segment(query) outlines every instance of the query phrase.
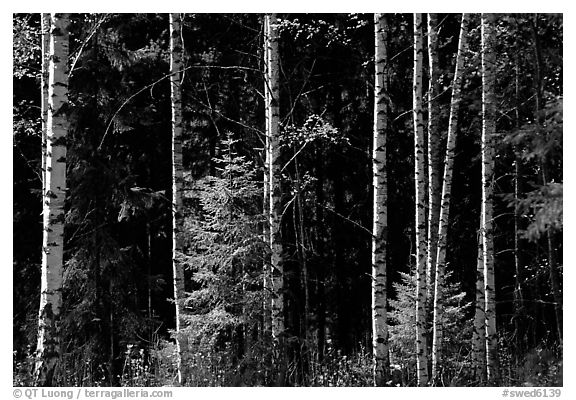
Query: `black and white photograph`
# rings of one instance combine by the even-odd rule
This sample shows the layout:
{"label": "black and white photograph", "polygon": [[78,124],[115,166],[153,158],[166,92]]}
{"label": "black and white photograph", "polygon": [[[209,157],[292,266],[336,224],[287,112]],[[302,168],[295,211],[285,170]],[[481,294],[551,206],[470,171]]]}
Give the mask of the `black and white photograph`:
{"label": "black and white photograph", "polygon": [[[386,12],[386,3],[369,8],[383,13],[305,12],[274,13],[273,2],[261,12],[143,13],[12,13],[12,390],[13,398],[82,398],[111,397],[95,388],[124,389],[119,397],[147,397],[145,388],[159,389],[149,397],[168,397],[170,388],[229,387],[294,387],[499,388],[496,397],[561,397],[564,384],[563,82],[564,13],[459,13],[466,4],[444,13]],[[175,11],[195,8],[179,3]]]}

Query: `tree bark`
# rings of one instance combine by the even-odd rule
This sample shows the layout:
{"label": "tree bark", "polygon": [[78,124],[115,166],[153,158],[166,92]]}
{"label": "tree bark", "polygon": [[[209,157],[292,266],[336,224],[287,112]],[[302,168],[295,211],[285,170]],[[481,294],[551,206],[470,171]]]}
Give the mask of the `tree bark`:
{"label": "tree bark", "polygon": [[414,13],[414,41],[413,104],[415,167],[415,199],[416,213],[415,217],[416,239],[416,279],[417,283],[416,294],[416,337],[417,369],[417,386],[425,386],[428,381],[428,360],[426,338],[426,261],[427,257],[426,208],[426,177],[422,106],[422,77],[423,57],[422,34],[422,14]]}
{"label": "tree bark", "polygon": [[428,101],[428,183],[428,203],[429,207],[428,214],[428,251],[426,275],[427,299],[428,304],[432,304],[434,293],[434,276],[436,268],[436,261],[438,241],[438,230],[440,214],[441,191],[440,162],[440,132],[438,126],[439,122],[439,110],[437,98],[440,92],[438,50],[437,14],[430,13],[428,16],[428,50],[429,72]]}
{"label": "tree bark", "polygon": [[386,257],[387,235],[387,199],[386,134],[388,121],[387,110],[387,75],[388,61],[386,45],[387,39],[387,20],[385,14],[374,14],[375,48],[375,66],[374,111],[373,148],[372,156],[373,188],[373,216],[372,239],[372,334],[374,369],[374,386],[385,386],[389,379],[388,332],[387,319],[387,268]]}
{"label": "tree bark", "polygon": [[269,177],[270,191],[269,202],[270,210],[269,217],[272,287],[271,300],[272,338],[275,368],[280,371],[278,375],[281,382],[277,381],[278,385],[283,385],[284,369],[284,332],[285,328],[284,317],[284,270],[283,247],[281,233],[282,199],[281,182],[282,178],[280,160],[279,111],[279,60],[277,18],[275,14],[266,14],[265,39],[268,55],[268,81],[267,86],[269,106],[269,129],[267,133],[269,144]]}
{"label": "tree bark", "polygon": [[41,283],[37,353],[35,368],[35,383],[40,386],[53,386],[54,376],[60,355],[60,311],[62,299],[64,234],[65,222],[66,174],[67,137],[69,124],[68,117],[68,77],[69,73],[67,65],[69,50],[69,14],[53,14],[51,19],[49,72],[48,87],[48,104],[46,129],[46,166],[43,214],[43,241]]}
{"label": "tree bark", "polygon": [[265,34],[264,43],[264,96],[265,118],[265,137],[264,160],[263,187],[263,214],[265,218],[263,225],[263,237],[266,244],[263,265],[263,331],[266,338],[271,338],[272,325],[271,302],[272,290],[272,273],[270,261],[270,250],[271,241],[269,220],[270,212],[270,161],[271,157],[270,150],[270,129],[271,113],[270,80],[269,67],[270,62],[269,55],[269,43],[266,36],[268,31],[269,18],[265,15],[264,20],[264,30]]}
{"label": "tree bark", "polygon": [[482,14],[481,30],[482,78],[482,138],[481,142],[482,162],[482,224],[483,254],[485,293],[486,346],[487,381],[491,385],[497,384],[499,379],[498,366],[498,343],[496,322],[493,229],[494,165],[494,145],[496,104],[495,91],[495,67],[496,59],[494,51],[495,34],[494,29],[494,14]]}
{"label": "tree bark", "polygon": [[432,365],[432,378],[435,384],[438,384],[441,378],[442,346],[443,334],[443,312],[444,300],[443,296],[446,261],[447,240],[453,171],[457,135],[459,106],[461,98],[461,90],[466,49],[467,45],[468,24],[469,14],[463,14],[462,16],[458,50],[453,81],[446,152],[444,163],[444,172],[442,189],[441,206],[438,231],[438,240],[434,291]]}
{"label": "tree bark", "polygon": [[472,340],[472,353],[474,373],[480,384],[486,383],[486,357],[485,306],[484,275],[483,237],[482,233],[482,227],[478,232],[478,250],[477,257],[476,280],[475,309],[474,324]]}
{"label": "tree bark", "polygon": [[182,198],[183,174],[182,151],[182,98],[181,94],[182,64],[181,18],[179,13],[173,13],[169,14],[170,34],[170,78],[172,121],[172,211],[173,245],[172,249],[173,265],[173,282],[175,307],[177,362],[178,378],[179,384],[184,385],[187,377],[185,360],[183,358],[187,351],[187,342],[185,335],[181,332],[185,325],[184,313],[185,285],[184,267],[182,259],[183,245],[183,203]]}
{"label": "tree bark", "polygon": [[42,35],[41,58],[42,56],[41,65],[41,119],[42,141],[41,173],[42,175],[42,194],[46,193],[46,158],[47,136],[47,120],[48,116],[49,90],[49,62],[51,19],[50,13],[41,13],[41,31]]}

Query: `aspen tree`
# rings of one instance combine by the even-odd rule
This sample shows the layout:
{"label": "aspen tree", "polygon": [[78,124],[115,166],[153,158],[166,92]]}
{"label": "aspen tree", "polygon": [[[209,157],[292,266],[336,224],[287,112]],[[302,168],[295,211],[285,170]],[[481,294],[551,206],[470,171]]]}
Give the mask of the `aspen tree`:
{"label": "aspen tree", "polygon": [[428,202],[429,206],[428,217],[428,251],[426,275],[427,300],[430,305],[433,300],[434,278],[437,251],[439,218],[440,214],[441,189],[440,164],[440,132],[438,127],[439,113],[438,101],[437,98],[440,92],[438,50],[437,14],[430,13],[427,20],[428,34],[428,59],[429,63],[428,110],[428,128],[427,132],[428,146]]}
{"label": "aspen tree", "polygon": [[67,139],[69,123],[68,118],[68,78],[69,72],[67,64],[69,52],[69,39],[68,28],[70,23],[68,14],[52,14],[49,49],[48,103],[46,127],[46,164],[44,202],[43,207],[43,237],[41,283],[37,353],[35,369],[35,381],[38,386],[52,386],[60,354],[60,315],[62,300],[64,229],[65,225],[66,171]]}
{"label": "aspen tree", "polygon": [[389,372],[387,312],[387,275],[386,271],[387,221],[387,180],[386,157],[387,101],[387,51],[386,47],[387,37],[387,22],[385,14],[374,14],[375,43],[375,69],[374,112],[373,147],[372,159],[373,179],[373,217],[372,240],[372,332],[374,367],[374,386],[383,386],[387,384]]}
{"label": "aspen tree", "polygon": [[482,235],[484,274],[485,308],[486,350],[487,379],[489,384],[496,384],[498,380],[498,344],[496,326],[495,293],[494,260],[493,227],[494,147],[496,99],[495,98],[495,62],[494,43],[495,35],[493,26],[494,14],[482,14],[481,21],[482,88],[482,135],[481,142],[482,164],[482,227],[481,231]]}
{"label": "aspen tree", "polygon": [[432,362],[432,378],[435,383],[440,379],[440,367],[442,356],[443,314],[443,283],[445,271],[447,240],[453,171],[458,123],[459,104],[461,99],[461,91],[465,53],[467,44],[468,24],[469,14],[463,14],[462,16],[458,50],[452,87],[452,93],[446,151],[444,163],[444,173],[442,187],[441,207],[439,220],[437,253],[434,292]]}
{"label": "aspen tree", "polygon": [[184,315],[184,298],[185,294],[184,275],[184,266],[182,261],[183,241],[183,205],[182,196],[183,174],[182,151],[182,98],[181,94],[182,68],[181,18],[179,13],[169,13],[170,35],[170,78],[172,121],[172,226],[173,232],[172,236],[173,278],[175,309],[177,362],[178,380],[181,385],[185,384],[186,376],[186,366],[182,359],[187,350],[187,340],[181,332],[185,324]]}
{"label": "aspen tree", "polygon": [[417,370],[417,386],[425,386],[428,381],[428,363],[426,337],[426,262],[427,256],[426,211],[426,186],[424,136],[423,129],[422,102],[423,48],[422,41],[422,14],[414,13],[414,41],[413,104],[415,171],[415,201],[416,211],[415,216],[416,238],[416,336]]}
{"label": "aspen tree", "polygon": [[269,106],[269,129],[267,133],[269,142],[269,183],[270,187],[269,200],[269,222],[270,238],[272,287],[271,300],[272,337],[275,366],[280,369],[280,376],[279,380],[283,380],[284,336],[284,271],[283,248],[281,234],[281,218],[282,212],[281,193],[281,179],[279,121],[279,60],[277,18],[275,14],[267,14],[266,19],[266,25],[265,40],[267,44],[268,60],[267,70],[268,76],[267,86]]}

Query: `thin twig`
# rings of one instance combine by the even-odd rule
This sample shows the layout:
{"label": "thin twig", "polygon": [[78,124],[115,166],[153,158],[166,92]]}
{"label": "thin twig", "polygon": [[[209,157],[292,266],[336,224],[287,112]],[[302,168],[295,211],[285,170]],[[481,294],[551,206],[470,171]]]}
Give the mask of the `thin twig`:
{"label": "thin twig", "polygon": [[309,82],[311,75],[316,63],[316,59],[314,59],[312,63],[312,65],[308,73],[306,78],[303,83],[301,88],[294,101],[290,110],[285,117],[283,122],[285,123],[291,116],[297,104],[298,100],[302,95],[304,89]]}
{"label": "thin twig", "polygon": [[330,208],[322,204],[318,203],[315,203],[318,205],[340,217],[345,220],[351,223],[367,233],[372,236],[373,234],[371,230],[358,223],[341,214]]}
{"label": "thin twig", "polygon": [[38,173],[36,169],[31,163],[29,160],[24,154],[21,149],[19,145],[15,140],[14,143],[15,146],[18,150],[20,154],[26,163],[31,169],[38,178],[40,182],[42,182],[42,178],[40,174]]}
{"label": "thin twig", "polygon": [[77,53],[71,65],[69,74],[70,78],[72,76],[77,62],[82,53],[84,48],[99,28],[109,15],[110,14],[105,14],[96,24],[92,30],[86,38],[82,43],[80,47],[77,51]]}

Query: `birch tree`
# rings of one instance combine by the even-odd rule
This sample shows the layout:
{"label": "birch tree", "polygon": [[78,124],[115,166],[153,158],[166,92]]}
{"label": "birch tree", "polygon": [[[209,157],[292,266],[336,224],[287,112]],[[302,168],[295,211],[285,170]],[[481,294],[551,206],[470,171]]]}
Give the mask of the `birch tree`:
{"label": "birch tree", "polygon": [[[268,16],[264,16],[264,41],[263,45],[264,63],[263,67],[264,73],[264,96],[265,118],[264,166],[263,181],[263,214],[267,217],[263,224],[263,241],[269,245],[271,244],[269,220],[270,210],[270,135],[271,107],[270,94],[269,55],[269,50],[268,29],[269,20]],[[264,294],[263,315],[263,330],[267,338],[271,333],[272,325],[271,307],[272,277],[269,247],[265,251],[263,266],[263,290]]]}
{"label": "birch tree", "polygon": [[472,339],[472,354],[474,373],[476,378],[481,384],[485,382],[486,378],[486,357],[485,306],[484,273],[484,265],[483,242],[482,227],[478,232],[478,244],[476,269],[475,312]]}
{"label": "birch tree", "polygon": [[49,88],[48,79],[49,81],[49,56],[51,17],[50,13],[41,13],[41,31],[42,35],[41,56],[41,119],[42,141],[41,173],[42,175],[42,193],[45,193],[46,189],[46,161],[47,131],[48,102],[49,100],[48,94]]}
{"label": "birch tree", "polygon": [[267,14],[265,18],[265,39],[268,57],[267,64],[267,82],[266,87],[269,112],[267,137],[269,150],[268,167],[270,191],[269,196],[269,225],[271,258],[270,256],[272,285],[271,302],[271,328],[275,366],[283,369],[284,335],[284,271],[283,248],[281,234],[281,218],[282,214],[281,191],[281,179],[279,121],[279,61],[277,19],[276,14]]}
{"label": "birch tree", "polygon": [[429,64],[428,109],[428,128],[427,132],[428,144],[428,203],[429,207],[428,216],[428,251],[426,275],[427,299],[429,304],[433,301],[434,278],[437,250],[441,194],[440,161],[440,132],[438,127],[439,113],[438,101],[437,98],[440,92],[438,50],[437,14],[430,13],[427,20],[428,34],[428,60]]}
{"label": "birch tree", "polygon": [[416,238],[416,334],[417,372],[417,386],[427,385],[428,379],[426,332],[426,261],[427,257],[426,210],[426,176],[422,105],[423,54],[422,25],[422,14],[414,13],[414,40],[413,45],[414,59],[413,82],[413,111],[415,166],[415,201],[416,211],[415,216]]}
{"label": "birch tree", "polygon": [[69,124],[68,117],[68,71],[69,39],[68,28],[70,23],[68,14],[52,14],[51,19],[49,50],[48,102],[46,128],[46,164],[44,201],[43,208],[43,236],[41,282],[37,352],[37,358],[35,368],[35,381],[38,386],[53,386],[54,376],[60,354],[60,315],[62,300],[64,233],[65,222],[66,174],[67,137]]}
{"label": "birch tree", "polygon": [[445,271],[447,240],[451,199],[452,181],[458,123],[459,104],[461,99],[461,89],[466,48],[467,44],[468,24],[469,14],[463,14],[462,16],[458,50],[452,87],[452,96],[451,100],[446,152],[444,163],[444,174],[442,184],[441,206],[438,231],[438,240],[434,291],[432,361],[432,378],[436,383],[440,377],[440,367],[442,356],[443,300],[442,296]]}
{"label": "birch tree", "polygon": [[388,60],[386,47],[387,37],[387,22],[385,14],[374,14],[375,42],[375,63],[374,118],[372,165],[373,175],[373,217],[372,240],[372,332],[374,367],[374,386],[383,386],[387,384],[389,367],[387,313],[387,275],[386,271],[387,221],[387,180],[386,157],[387,101],[387,64]]}
{"label": "birch tree", "polygon": [[496,384],[498,380],[498,344],[496,326],[495,293],[494,260],[493,228],[494,164],[494,146],[496,101],[494,89],[495,83],[495,65],[496,59],[494,51],[494,14],[482,14],[481,19],[482,96],[482,134],[481,143],[482,165],[482,201],[481,205],[483,258],[484,274],[485,309],[486,351],[487,379],[489,384]]}
{"label": "birch tree", "polygon": [[169,17],[170,33],[170,79],[172,122],[172,245],[173,284],[175,308],[177,362],[178,382],[184,386],[186,377],[186,366],[182,359],[187,350],[187,341],[181,331],[185,325],[183,300],[185,295],[184,276],[184,269],[182,257],[183,245],[183,210],[182,191],[183,175],[182,152],[182,98],[181,94],[182,68],[181,18],[179,13],[170,13]]}

